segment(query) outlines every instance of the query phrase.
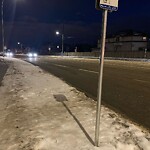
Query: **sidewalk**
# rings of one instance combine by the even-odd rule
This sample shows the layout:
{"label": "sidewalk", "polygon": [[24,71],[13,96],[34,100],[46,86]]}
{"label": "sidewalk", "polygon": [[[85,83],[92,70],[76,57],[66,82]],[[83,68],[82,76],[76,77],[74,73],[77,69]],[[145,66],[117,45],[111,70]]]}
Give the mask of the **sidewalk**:
{"label": "sidewalk", "polygon": [[149,150],[150,146],[150,134],[122,117],[111,110],[103,106],[102,108],[100,134],[100,147],[94,147],[96,102],[86,96],[72,87],[68,85],[63,81],[43,71],[37,67],[17,59],[11,59],[12,62],[3,80],[3,86],[0,87],[0,150],[143,150]]}

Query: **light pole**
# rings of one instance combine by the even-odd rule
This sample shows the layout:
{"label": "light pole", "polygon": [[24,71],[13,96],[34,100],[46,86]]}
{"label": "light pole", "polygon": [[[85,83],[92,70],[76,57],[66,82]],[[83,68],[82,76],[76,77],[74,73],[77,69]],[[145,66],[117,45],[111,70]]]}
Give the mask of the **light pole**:
{"label": "light pole", "polygon": [[3,18],[4,14],[3,8],[4,4],[4,0],[2,0],[1,7],[1,11],[2,23],[1,21],[2,25],[2,46],[3,56],[4,58],[4,47],[5,43],[4,32],[4,22]]}
{"label": "light pole", "polygon": [[[61,52],[63,56],[64,50],[64,22],[62,25],[62,31],[61,35],[62,41],[62,52]],[[56,35],[59,35],[61,33],[58,31],[56,31]]]}
{"label": "light pole", "polygon": [[1,26],[2,34],[2,47],[3,55],[4,57],[5,49],[5,39],[4,35],[5,37],[4,32],[4,1],[6,0],[2,0],[1,5],[1,12],[2,22],[1,20],[2,28]]}
{"label": "light pole", "polygon": [[20,50],[22,53],[22,43],[18,42],[18,45],[20,45]]}
{"label": "light pole", "polygon": [[147,55],[147,48],[145,48],[144,52],[144,56],[146,59]]}
{"label": "light pole", "polygon": [[[62,49],[61,53],[63,54],[64,50],[64,34],[62,32],[61,36],[62,40]],[[60,32],[58,31],[56,31],[56,35],[60,35]]]}

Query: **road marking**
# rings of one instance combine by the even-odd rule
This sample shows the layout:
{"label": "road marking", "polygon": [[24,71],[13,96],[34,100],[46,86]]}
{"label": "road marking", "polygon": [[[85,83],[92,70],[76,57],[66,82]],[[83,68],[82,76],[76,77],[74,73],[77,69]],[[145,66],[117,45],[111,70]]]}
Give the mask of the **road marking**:
{"label": "road marking", "polygon": [[69,68],[70,67],[62,65],[54,64],[56,66],[65,68]]}
{"label": "road marking", "polygon": [[128,68],[132,68],[143,69],[149,69],[149,67],[145,66],[135,66],[135,64],[106,64],[109,66],[114,66],[118,67],[119,66]]}
{"label": "road marking", "polygon": [[[98,72],[90,70],[83,69],[79,69],[77,70],[88,72],[98,74]],[[66,68],[71,68],[67,66],[54,64],[56,66]]]}
{"label": "road marking", "polygon": [[150,83],[150,81],[138,80],[140,79],[133,79],[136,81],[146,83]]}
{"label": "road marking", "polygon": [[80,69],[78,70],[83,71],[93,73],[98,74],[98,72],[92,71],[90,70]]}
{"label": "road marking", "polygon": [[[78,70],[88,72],[97,74],[99,73],[94,71],[82,69],[78,69]],[[62,65],[54,64],[56,66],[66,68],[70,68],[70,67]]]}

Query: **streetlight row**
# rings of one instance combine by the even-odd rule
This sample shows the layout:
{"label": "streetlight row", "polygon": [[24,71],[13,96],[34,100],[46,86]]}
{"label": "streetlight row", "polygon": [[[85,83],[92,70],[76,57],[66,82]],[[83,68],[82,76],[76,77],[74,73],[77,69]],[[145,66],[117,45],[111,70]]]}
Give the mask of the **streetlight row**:
{"label": "streetlight row", "polygon": [[[2,47],[3,55],[4,57],[5,47],[5,43],[4,30],[4,18],[3,20],[4,16],[4,8],[3,10],[4,2],[6,0],[2,0],[1,6],[1,10],[2,22],[1,21],[2,25]],[[64,35],[62,32],[61,36],[62,40],[62,55],[64,51]],[[60,32],[58,31],[56,31],[56,35],[60,35]],[[21,49],[22,49],[22,45],[19,41],[18,44],[19,45],[21,45]],[[63,25],[63,31],[64,29],[64,23]]]}

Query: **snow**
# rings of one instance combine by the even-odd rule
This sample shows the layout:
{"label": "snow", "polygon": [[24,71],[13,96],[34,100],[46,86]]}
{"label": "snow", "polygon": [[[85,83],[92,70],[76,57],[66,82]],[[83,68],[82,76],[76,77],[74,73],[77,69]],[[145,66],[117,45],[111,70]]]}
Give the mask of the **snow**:
{"label": "snow", "polygon": [[134,124],[108,108],[102,105],[100,132],[99,147],[94,147],[95,129],[96,107],[96,102],[90,98],[86,97],[84,93],[80,92],[75,88],[68,85],[63,81],[56,77],[43,71],[39,68],[21,60],[13,59],[9,59],[11,64],[4,78],[2,87],[0,87],[0,137],[0,150],[143,150],[150,150],[150,133],[144,129]]}

